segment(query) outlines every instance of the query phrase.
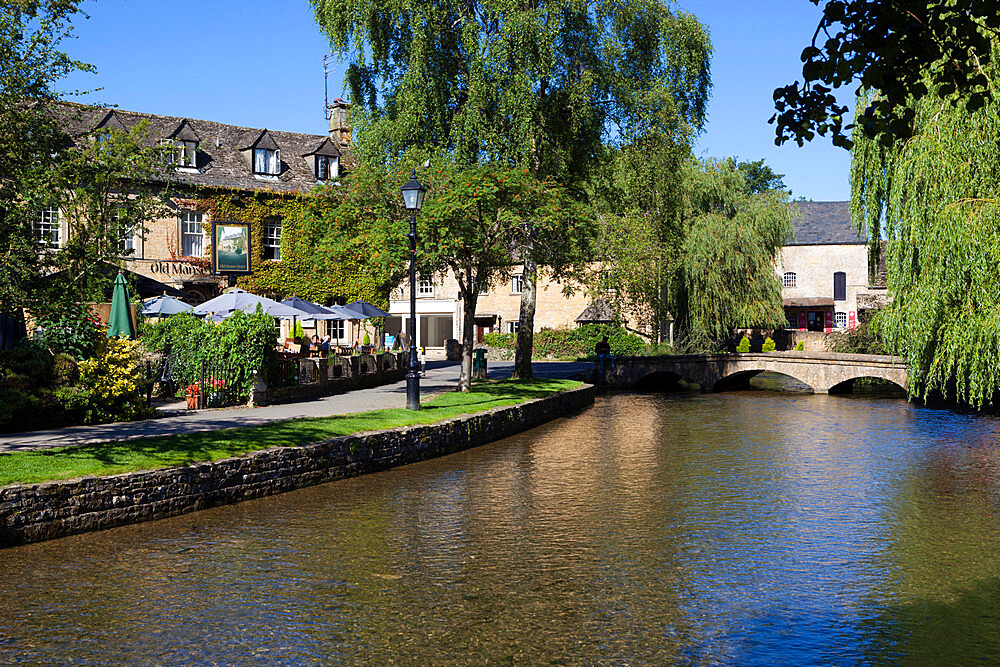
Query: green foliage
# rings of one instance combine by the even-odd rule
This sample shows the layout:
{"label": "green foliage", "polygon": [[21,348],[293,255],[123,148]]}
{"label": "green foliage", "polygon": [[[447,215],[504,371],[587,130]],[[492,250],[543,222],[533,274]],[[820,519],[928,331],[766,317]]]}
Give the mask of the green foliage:
{"label": "green foliage", "polygon": [[88,358],[93,354],[104,335],[102,329],[98,326],[90,309],[85,303],[69,302],[58,309],[50,307],[42,309],[36,321],[35,342],[40,346],[49,350],[52,354],[65,353],[79,360]]}
{"label": "green foliage", "polygon": [[[595,347],[602,338],[607,337],[613,356],[635,356],[647,353],[647,347],[641,338],[616,325],[588,324],[572,329],[558,329],[544,330],[535,334],[535,356],[553,358],[578,357],[593,357]],[[496,349],[513,351],[516,341],[516,334],[493,333],[484,335],[484,343]]]}
{"label": "green foliage", "polygon": [[229,372],[230,387],[240,396],[248,398],[256,375],[261,370],[267,371],[274,366],[277,335],[273,319],[259,310],[253,314],[236,312],[221,323],[215,324],[199,319],[188,313],[180,313],[140,331],[143,346],[151,351],[173,354],[175,359],[174,376],[179,386],[183,388],[199,379],[202,361],[224,365]]}
{"label": "green foliage", "polygon": [[58,386],[75,384],[79,378],[79,370],[77,361],[71,355],[64,353],[59,353],[54,356],[52,363],[54,384]]}
{"label": "green foliage", "polygon": [[[884,243],[888,278],[889,303],[873,320],[876,334],[890,352],[907,357],[910,395],[925,395],[933,389],[977,407],[992,402],[1000,384],[1000,251],[1000,170],[1000,101],[991,101],[971,112],[967,106],[970,96],[936,89],[945,99],[932,94],[910,104],[910,140],[887,145],[860,135],[855,140],[852,168],[852,211],[855,221],[867,228],[874,256]],[[981,67],[981,73],[994,88],[1000,83],[1000,63],[995,58]],[[860,106],[883,93],[867,93],[858,101]],[[994,55],[1000,53],[1000,38],[991,40]],[[933,90],[935,78],[930,75],[923,82]]]}
{"label": "green foliage", "polygon": [[[927,0],[920,2],[870,2],[866,0],[828,0],[811,43],[802,53],[804,84],[795,83],[774,91],[777,112],[770,120],[776,124],[778,146],[791,137],[799,144],[830,132],[834,144],[850,148],[852,142],[842,131],[855,128],[851,138],[857,140],[860,134],[888,142],[914,135],[912,100],[933,105],[961,90],[959,102],[971,112],[996,101],[996,81],[984,68],[996,58],[995,46],[1000,28],[1000,15],[994,1]],[[843,125],[847,107],[838,104],[830,90],[856,81],[883,94],[857,107],[854,125]]]}
{"label": "green foliage", "polygon": [[363,345],[367,346],[371,344],[371,339],[369,334],[366,330],[362,341]]}
{"label": "green foliage", "polygon": [[766,337],[762,345],[762,352],[772,352],[776,350],[776,344],[774,340],[770,337]]}
{"label": "green foliage", "polygon": [[831,351],[839,353],[870,354],[883,355],[890,353],[879,337],[876,327],[870,323],[864,323],[851,330],[840,332],[833,332],[827,336],[828,346]]}
{"label": "green foliage", "polygon": [[800,341],[795,345],[794,350],[797,351],[804,351],[804,341]]}
{"label": "green foliage", "polygon": [[0,147],[0,312],[10,313],[27,302],[39,278],[51,271],[54,253],[40,253],[32,225],[40,210],[57,205],[60,194],[57,179],[59,168],[71,144],[52,113],[61,95],[54,88],[60,80],[74,72],[93,71],[93,67],[72,59],[61,50],[62,40],[72,37],[72,20],[78,15],[80,2],[76,0],[40,0],[31,2],[4,2],[0,14]]}
{"label": "green foliage", "polygon": [[291,336],[293,339],[297,339],[300,343],[305,338],[305,334],[304,329],[300,321],[296,320],[293,327],[292,326]]}
{"label": "green foliage", "polygon": [[84,422],[89,424],[132,420],[147,416],[148,410],[143,393],[144,385],[141,369],[138,342],[120,338],[109,338],[104,341],[94,357],[80,362],[79,367],[81,392],[70,397],[68,393],[60,394],[70,409],[84,407]]}
{"label": "green foliage", "polygon": [[736,352],[742,354],[749,353],[750,349],[750,341],[747,336],[743,336],[740,341],[736,348]]}

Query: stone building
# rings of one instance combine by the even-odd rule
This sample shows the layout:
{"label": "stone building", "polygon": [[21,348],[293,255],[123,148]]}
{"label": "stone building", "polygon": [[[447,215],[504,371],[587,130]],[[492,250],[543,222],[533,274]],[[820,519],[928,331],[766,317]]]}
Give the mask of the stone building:
{"label": "stone building", "polygon": [[[228,222],[207,201],[226,201],[235,207],[244,202],[296,197],[339,177],[348,160],[352,133],[347,121],[347,104],[338,99],[329,108],[330,123],[329,134],[315,135],[236,126],[210,121],[66,104],[60,119],[69,135],[79,142],[90,136],[99,136],[103,128],[129,129],[144,121],[147,125],[148,141],[171,145],[173,170],[161,179],[168,194],[169,215],[148,222],[122,242],[125,267],[136,274],[184,291],[196,303],[215,296],[227,283],[221,276],[211,274],[209,234],[212,222]],[[282,216],[267,216],[251,227],[250,270],[260,267],[260,263],[281,261]],[[34,232],[50,248],[60,248],[72,231],[59,210],[40,211]]]}
{"label": "stone building", "polygon": [[[418,320],[417,345],[432,348],[442,347],[447,338],[461,339],[462,305],[457,282],[450,273],[443,276],[420,277],[417,286],[416,311]],[[477,301],[475,324],[476,328],[475,341],[481,343],[483,334],[497,332],[512,333],[518,331],[521,295],[523,290],[521,265],[513,265],[504,277],[481,291]],[[577,289],[570,294],[564,293],[563,285],[540,272],[537,282],[535,330],[574,327],[576,320],[592,303],[585,290]],[[390,297],[390,317],[386,319],[386,334],[398,335],[400,331],[408,331],[409,303],[409,285],[405,284],[394,290]]]}
{"label": "stone building", "polygon": [[788,330],[827,332],[853,329],[860,320],[859,310],[884,300],[884,281],[870,279],[867,236],[858,233],[851,220],[849,201],[833,202],[797,202],[798,213],[795,218],[793,238],[780,251],[776,267],[781,284]]}

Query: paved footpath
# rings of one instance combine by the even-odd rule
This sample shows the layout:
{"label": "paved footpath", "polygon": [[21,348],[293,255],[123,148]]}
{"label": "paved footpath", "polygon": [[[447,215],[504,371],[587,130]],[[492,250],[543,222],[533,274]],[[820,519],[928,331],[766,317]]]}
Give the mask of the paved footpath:
{"label": "paved footpath", "polygon": [[[318,417],[388,408],[404,408],[406,403],[406,386],[403,382],[301,402],[256,408],[238,407],[214,410],[184,411],[173,416],[134,422],[74,427],[0,435],[0,452],[12,452],[111,441],[123,441],[146,437],[208,431],[245,426],[251,426],[300,417]],[[423,396],[452,390],[457,382],[459,366],[456,362],[428,362],[426,374],[421,380],[421,392]],[[537,377],[560,378],[573,377],[593,365],[585,362],[533,362],[533,371]],[[510,377],[512,361],[489,361],[489,378]]]}

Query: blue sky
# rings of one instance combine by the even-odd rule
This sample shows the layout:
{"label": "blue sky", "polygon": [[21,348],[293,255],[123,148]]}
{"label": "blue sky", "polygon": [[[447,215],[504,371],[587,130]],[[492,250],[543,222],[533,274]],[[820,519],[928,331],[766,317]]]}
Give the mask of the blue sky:
{"label": "blue sky", "polygon": [[[77,100],[109,103],[128,110],[212,120],[231,124],[319,134],[325,132],[322,58],[330,49],[315,23],[307,0],[280,1],[233,0],[151,2],[147,0],[102,0],[83,3],[90,20],[77,22],[76,38],[64,46],[73,57],[97,65],[98,74],[75,76],[63,83],[66,90],[93,90]],[[695,150],[701,156],[763,159],[784,177],[794,196],[820,201],[849,198],[849,154],[820,138],[802,148],[792,144],[774,147],[774,129],[766,122],[773,112],[772,95],[774,88],[794,81],[800,73],[799,55],[811,37],[821,12],[808,0],[685,0],[679,4],[709,26],[715,51],[712,67],[714,88],[709,108],[709,123]],[[329,78],[331,99],[340,95],[344,69],[338,66]],[[849,101],[852,95],[844,91],[840,101]]]}

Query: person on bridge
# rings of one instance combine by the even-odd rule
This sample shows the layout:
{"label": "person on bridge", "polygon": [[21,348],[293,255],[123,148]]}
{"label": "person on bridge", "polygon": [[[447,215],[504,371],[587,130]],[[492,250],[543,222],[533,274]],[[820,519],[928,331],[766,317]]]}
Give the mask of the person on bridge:
{"label": "person on bridge", "polygon": [[606,365],[613,372],[615,369],[614,360],[611,354],[611,349],[606,335],[601,341],[596,344],[595,349],[595,353],[597,358],[598,372],[600,377],[604,377]]}

